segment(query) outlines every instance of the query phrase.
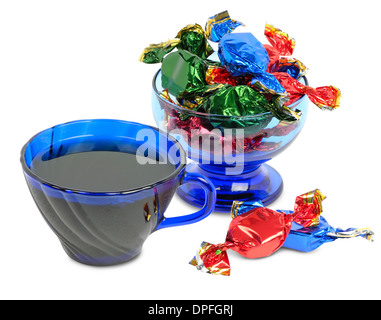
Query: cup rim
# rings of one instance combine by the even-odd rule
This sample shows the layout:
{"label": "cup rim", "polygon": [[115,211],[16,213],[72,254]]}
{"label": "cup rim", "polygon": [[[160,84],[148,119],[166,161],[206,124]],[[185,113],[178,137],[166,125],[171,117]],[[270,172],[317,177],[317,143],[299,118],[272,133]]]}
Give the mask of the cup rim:
{"label": "cup rim", "polygon": [[[213,118],[214,119],[223,121],[224,120],[235,120],[240,121],[249,120],[253,120],[264,116],[273,117],[270,111],[265,112],[260,114],[251,115],[237,116],[230,116],[215,114],[211,114],[192,110],[181,107],[169,101],[162,97],[156,86],[156,80],[158,76],[161,71],[161,67],[154,75],[152,82],[152,86],[156,96],[167,104],[168,104],[174,109],[180,112],[184,113],[188,113],[192,115],[203,117]],[[292,109],[300,103],[302,99],[306,99],[307,97],[305,93],[300,98],[290,105],[288,107]],[[300,77],[304,80],[306,86],[310,85],[309,84],[307,77],[304,75]]]}
{"label": "cup rim", "polygon": [[[54,189],[64,192],[84,195],[101,196],[108,196],[130,194],[150,189],[173,179],[185,168],[187,160],[185,151],[180,142],[175,138],[158,128],[148,125],[136,122],[114,119],[101,118],[97,119],[85,119],[69,121],[64,123],[61,123],[45,129],[32,136],[24,145],[21,150],[21,155],[20,160],[24,173],[41,183]],[[127,125],[137,125],[155,130],[167,137],[167,139],[173,142],[177,147],[180,152],[180,162],[177,168],[168,176],[160,180],[138,187],[119,191],[107,192],[95,192],[75,189],[73,188],[66,188],[47,181],[35,174],[27,165],[25,159],[25,153],[28,146],[37,136],[49,130],[65,125],[79,123],[89,121],[110,121],[121,122]]]}

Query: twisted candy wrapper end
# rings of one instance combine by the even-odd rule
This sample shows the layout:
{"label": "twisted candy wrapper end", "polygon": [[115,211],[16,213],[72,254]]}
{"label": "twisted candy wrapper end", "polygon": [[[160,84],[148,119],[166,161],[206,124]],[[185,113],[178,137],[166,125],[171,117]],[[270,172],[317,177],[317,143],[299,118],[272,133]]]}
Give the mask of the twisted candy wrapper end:
{"label": "twisted candy wrapper end", "polygon": [[230,33],[234,30],[239,26],[244,26],[244,24],[238,21],[231,19],[228,11],[224,11],[211,17],[208,20],[205,27],[206,34],[206,38],[214,42],[218,42],[225,34]]}
{"label": "twisted candy wrapper end", "polygon": [[272,74],[286,90],[290,97],[290,99],[286,104],[291,104],[301,97],[302,95],[306,94],[310,100],[312,102],[321,109],[334,110],[340,106],[341,92],[337,87],[333,86],[326,86],[315,88],[315,89],[309,86],[304,85],[294,78],[289,74],[285,72],[273,72]]}
{"label": "twisted candy wrapper end", "polygon": [[375,233],[369,228],[357,228],[359,229],[351,228],[345,230],[338,228],[332,228],[332,231],[328,232],[326,235],[335,239],[342,238],[352,238],[360,236],[369,241],[373,242]]}
{"label": "twisted candy wrapper end", "polygon": [[258,207],[264,207],[261,201],[259,200],[255,201],[252,201],[248,203],[246,203],[242,201],[233,201],[232,207],[231,210],[231,216],[233,219],[235,218],[244,212],[245,212]]}
{"label": "twisted candy wrapper end", "polygon": [[267,23],[265,27],[265,35],[268,40],[272,46],[276,49],[279,55],[286,56],[291,56],[293,53],[295,46],[295,40],[292,38],[286,33],[270,24]]}
{"label": "twisted candy wrapper end", "polygon": [[319,220],[322,210],[323,212],[322,206],[322,202],[326,197],[321,193],[319,189],[315,189],[315,190],[308,192],[296,197],[294,208],[294,215],[297,215],[293,221],[304,227],[313,227],[319,225]]}
{"label": "twisted candy wrapper end", "polygon": [[[225,249],[220,245],[213,245],[207,242],[202,242],[200,249],[196,253],[195,257],[188,263],[194,266],[200,271],[212,274],[230,276],[230,265],[228,257]],[[206,262],[204,264],[203,258]]]}
{"label": "twisted candy wrapper end", "polygon": [[149,64],[153,64],[162,62],[164,56],[170,52],[180,43],[180,39],[175,39],[171,40],[168,40],[168,41],[157,44],[152,44],[145,48],[139,58],[139,61],[142,62]]}
{"label": "twisted candy wrapper end", "polygon": [[322,86],[324,87],[319,87],[314,90],[313,89],[311,93],[310,90],[306,90],[306,93],[311,101],[321,109],[325,110],[329,110],[331,111],[339,107],[340,106],[341,94],[341,90],[334,86]]}

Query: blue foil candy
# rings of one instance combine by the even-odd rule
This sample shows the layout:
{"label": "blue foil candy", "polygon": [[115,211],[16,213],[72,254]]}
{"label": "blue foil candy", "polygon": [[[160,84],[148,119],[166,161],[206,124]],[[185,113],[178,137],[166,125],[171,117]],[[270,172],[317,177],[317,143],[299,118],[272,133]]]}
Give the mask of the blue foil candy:
{"label": "blue foil candy", "polygon": [[227,10],[209,18],[206,24],[205,31],[206,29],[206,37],[210,40],[214,42],[219,42],[224,35],[231,32],[239,26],[244,26],[244,24],[238,21],[231,19]]}
{"label": "blue foil candy", "polygon": [[269,92],[273,94],[286,94],[286,91],[278,81],[272,74],[265,72],[261,74],[255,74],[253,79],[252,79],[250,83],[252,86],[256,86],[259,90],[265,92]]}
{"label": "blue foil candy", "polygon": [[[351,228],[344,230],[340,228],[332,228],[324,217],[320,216],[320,221],[318,227],[309,228],[305,228],[297,223],[293,223],[289,234],[284,242],[283,247],[305,252],[309,252],[319,248],[322,244],[334,241],[339,238],[350,238],[360,236],[368,240],[373,241],[374,233],[367,228],[358,229],[354,228]],[[293,211],[285,210],[276,210],[279,212],[283,212],[287,214],[293,213]]]}
{"label": "blue foil candy", "polygon": [[251,33],[229,33],[222,37],[219,43],[218,52],[221,64],[234,76],[248,75],[252,75],[253,77],[251,84],[270,92],[275,93],[285,93],[285,90],[274,76],[266,71],[269,63],[269,57],[267,52],[262,43],[255,38]]}
{"label": "blue foil candy", "polygon": [[277,72],[285,72],[287,73],[295,79],[299,79],[300,78],[302,74],[300,69],[295,65],[290,65],[292,66],[283,66],[279,67],[279,68]]}
{"label": "blue foil candy", "polygon": [[[324,217],[320,216],[320,221],[318,227],[310,228],[305,228],[295,223],[293,223],[289,234],[284,242],[283,247],[293,249],[298,251],[307,252],[313,251],[325,243],[333,241],[337,239],[326,235],[330,232],[334,230],[328,223]],[[294,211],[282,210],[276,210],[279,212],[291,213]]]}
{"label": "blue foil candy", "polygon": [[261,73],[267,70],[269,59],[267,52],[263,45],[250,33],[231,33],[224,36],[219,43],[218,48],[218,54],[221,62],[233,76],[236,76],[248,74]]}

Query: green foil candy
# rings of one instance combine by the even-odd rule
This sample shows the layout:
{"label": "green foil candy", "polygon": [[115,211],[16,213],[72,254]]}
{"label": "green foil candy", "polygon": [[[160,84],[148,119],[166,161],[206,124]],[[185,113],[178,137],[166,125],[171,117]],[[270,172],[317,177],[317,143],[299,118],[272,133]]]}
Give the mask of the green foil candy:
{"label": "green foil candy", "polygon": [[158,44],[152,44],[146,48],[144,50],[140,56],[138,61],[143,62],[149,64],[161,63],[165,55],[169,53],[179,44],[180,40],[179,39],[175,39],[173,40],[168,40],[167,42],[163,42]]}
{"label": "green foil candy", "polygon": [[227,84],[216,92],[204,103],[203,108],[206,113],[221,115],[231,117],[231,121],[223,121],[222,125],[226,127],[227,126],[233,128],[241,128],[250,126],[254,126],[260,128],[266,126],[271,119],[268,115],[264,115],[256,117],[251,121],[247,119],[243,121],[239,120],[241,116],[256,115],[267,113],[266,105],[269,103],[265,97],[260,93],[245,85],[233,86]]}
{"label": "green foil candy", "polygon": [[[287,107],[282,106],[266,99],[264,95],[248,86],[244,85],[235,86],[225,85],[206,100],[203,106],[205,113],[221,115],[232,117],[232,127],[241,127],[250,125],[250,121],[241,122],[239,119],[234,119],[234,117],[238,117],[252,115],[259,115],[269,112],[278,119],[282,121],[294,121],[300,118],[300,115],[298,111],[294,111]],[[266,121],[270,118],[264,115],[252,120],[253,124],[259,122]]]}
{"label": "green foil candy", "polygon": [[226,85],[209,98],[204,107],[207,113],[229,116],[240,116],[255,115],[267,112],[271,112],[273,116],[280,120],[289,121],[299,120],[300,116],[300,112],[291,110],[291,109],[268,100],[266,98],[263,94],[245,85],[234,86]]}
{"label": "green foil candy", "polygon": [[228,116],[242,116],[260,114],[268,111],[265,105],[270,104],[263,95],[246,85],[232,86],[230,85],[226,85],[220,89],[208,99],[204,106],[206,113]]}
{"label": "green foil candy", "polygon": [[205,61],[198,56],[188,51],[179,49],[179,50],[166,55],[162,62],[162,85],[164,89],[168,89],[168,92],[178,98],[184,96],[188,95],[203,88],[206,85],[205,76],[208,66]]}
{"label": "green foil candy", "polygon": [[181,49],[186,50],[198,56],[203,59],[205,59],[209,56],[214,52],[213,48],[209,44],[205,34],[205,32],[201,26],[197,24],[190,24],[185,27],[179,31],[176,37],[180,39],[180,43],[178,44],[178,48]]}
{"label": "green foil candy", "polygon": [[273,116],[282,121],[295,121],[299,120],[302,114],[301,110],[296,109],[295,111],[286,106],[285,106],[281,104],[272,102],[267,107],[269,112],[270,111],[273,115]]}

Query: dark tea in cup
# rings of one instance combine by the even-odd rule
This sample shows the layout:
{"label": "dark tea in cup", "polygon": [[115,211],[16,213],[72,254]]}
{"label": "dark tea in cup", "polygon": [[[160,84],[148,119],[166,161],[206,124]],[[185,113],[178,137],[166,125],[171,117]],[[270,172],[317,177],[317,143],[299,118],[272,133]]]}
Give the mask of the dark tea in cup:
{"label": "dark tea in cup", "polygon": [[[154,231],[162,228],[193,223],[205,218],[213,211],[215,203],[215,190],[212,184],[201,175],[189,174],[185,171],[186,159],[185,152],[177,141],[155,128],[136,123],[117,120],[99,119],[76,121],[58,125],[43,131],[31,138],[22,149],[21,160],[26,180],[32,195],[40,211],[48,224],[58,237],[68,255],[78,262],[93,265],[111,265],[128,261],[139,253],[146,238]],[[166,218],[164,214],[177,188],[184,183],[196,183],[205,190],[207,201],[202,209],[190,215]]]}

